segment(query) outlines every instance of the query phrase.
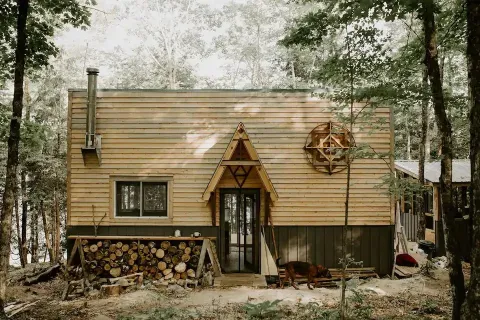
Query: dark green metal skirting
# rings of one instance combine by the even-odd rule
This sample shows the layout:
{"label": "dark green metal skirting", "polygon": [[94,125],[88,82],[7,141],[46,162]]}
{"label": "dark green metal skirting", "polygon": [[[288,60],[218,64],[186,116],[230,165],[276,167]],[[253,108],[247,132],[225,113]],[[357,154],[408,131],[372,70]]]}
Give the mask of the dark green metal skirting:
{"label": "dark green metal skirting", "polygon": [[[339,262],[342,252],[342,226],[279,226],[274,228],[275,237],[279,255],[281,258],[280,263],[285,263],[289,261],[308,261],[317,264],[321,264],[331,268],[340,268]],[[348,244],[347,251],[357,261],[363,261],[363,267],[375,267],[377,273],[381,275],[390,274],[393,266],[393,246],[394,226],[353,226],[348,228],[347,233]],[[274,252],[271,231],[272,230],[269,226],[265,231],[266,235],[266,239],[273,256]]]}

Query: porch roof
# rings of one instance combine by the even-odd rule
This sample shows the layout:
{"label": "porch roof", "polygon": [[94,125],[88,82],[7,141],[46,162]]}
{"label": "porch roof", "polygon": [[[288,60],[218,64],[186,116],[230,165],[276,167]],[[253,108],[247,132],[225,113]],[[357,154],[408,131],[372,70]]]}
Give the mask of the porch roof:
{"label": "porch roof", "polygon": [[[243,123],[239,123],[225,152],[210,180],[203,194],[203,200],[207,201],[210,199],[211,193],[215,190],[225,171],[229,166],[236,165],[242,165],[251,166],[255,168],[266,191],[269,192],[271,201],[274,202],[278,199],[278,195],[268,175],[266,170],[253,145],[246,131]],[[237,146],[242,141],[251,160],[247,161],[233,161],[231,158],[235,151]]]}
{"label": "porch roof", "polygon": [[[470,159],[455,159],[452,164],[453,168],[452,177],[452,183],[471,183],[471,174]],[[418,179],[419,165],[419,160],[395,160],[395,168],[417,179]],[[425,162],[425,178],[428,182],[436,184],[439,183],[440,172],[441,168],[440,161],[434,161],[430,162]]]}

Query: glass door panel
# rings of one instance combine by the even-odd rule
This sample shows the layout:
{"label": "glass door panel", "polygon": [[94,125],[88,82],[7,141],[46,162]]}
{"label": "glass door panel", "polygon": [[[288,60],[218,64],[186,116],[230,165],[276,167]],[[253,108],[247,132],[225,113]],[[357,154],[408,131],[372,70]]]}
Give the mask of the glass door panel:
{"label": "glass door panel", "polygon": [[223,255],[222,259],[225,272],[255,272],[255,256],[256,252],[255,247],[256,241],[255,237],[256,231],[256,224],[257,208],[259,196],[259,190],[255,189],[233,189],[229,190],[222,190],[221,195],[221,231],[224,235]]}

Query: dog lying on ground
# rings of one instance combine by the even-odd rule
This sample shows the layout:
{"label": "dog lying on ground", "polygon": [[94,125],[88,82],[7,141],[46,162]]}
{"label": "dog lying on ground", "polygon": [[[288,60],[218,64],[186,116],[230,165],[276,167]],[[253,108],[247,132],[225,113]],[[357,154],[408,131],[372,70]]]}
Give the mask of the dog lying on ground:
{"label": "dog lying on ground", "polygon": [[[310,263],[306,262],[292,261],[280,266],[281,267],[285,267],[285,278],[282,280],[280,280],[280,285],[283,290],[284,284],[288,278],[290,283],[296,290],[299,290],[295,283],[295,279],[297,275],[303,276],[307,276],[307,285],[310,290],[314,290],[313,289],[310,284],[313,281],[316,288],[317,282],[316,278],[323,277],[330,278],[332,277],[330,271],[325,267],[321,265],[316,266]],[[277,266],[279,260],[277,258]]]}

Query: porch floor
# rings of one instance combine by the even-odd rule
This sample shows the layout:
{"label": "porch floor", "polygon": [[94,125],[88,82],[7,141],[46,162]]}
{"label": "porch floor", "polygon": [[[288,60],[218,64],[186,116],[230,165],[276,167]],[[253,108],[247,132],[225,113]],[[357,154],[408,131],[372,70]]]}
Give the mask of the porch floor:
{"label": "porch floor", "polygon": [[214,287],[228,287],[245,286],[259,288],[267,288],[266,277],[259,274],[247,273],[230,273],[228,274],[224,274],[220,277],[214,278]]}

